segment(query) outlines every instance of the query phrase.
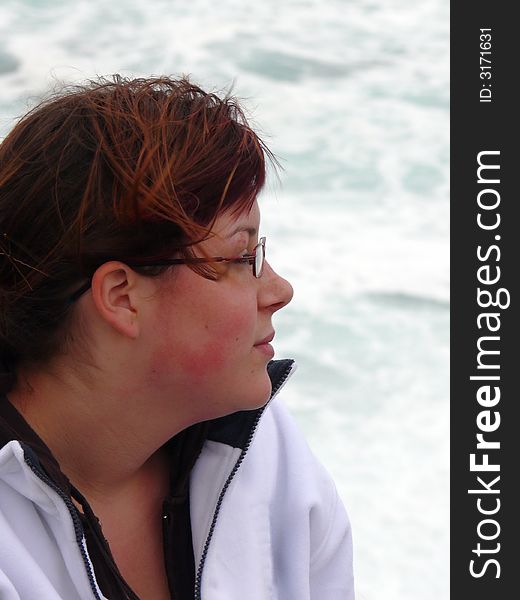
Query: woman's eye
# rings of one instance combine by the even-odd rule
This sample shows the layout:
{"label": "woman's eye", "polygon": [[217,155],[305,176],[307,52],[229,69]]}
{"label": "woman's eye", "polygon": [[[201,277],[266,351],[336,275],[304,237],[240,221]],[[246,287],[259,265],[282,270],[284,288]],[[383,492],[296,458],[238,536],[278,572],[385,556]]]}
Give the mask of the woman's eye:
{"label": "woman's eye", "polygon": [[238,260],[245,257],[250,254],[250,251],[248,249],[244,249],[244,250],[236,254],[234,258]]}
{"label": "woman's eye", "polygon": [[246,249],[236,255],[235,259],[236,263],[244,265],[249,266],[250,262],[251,251],[247,249]]}

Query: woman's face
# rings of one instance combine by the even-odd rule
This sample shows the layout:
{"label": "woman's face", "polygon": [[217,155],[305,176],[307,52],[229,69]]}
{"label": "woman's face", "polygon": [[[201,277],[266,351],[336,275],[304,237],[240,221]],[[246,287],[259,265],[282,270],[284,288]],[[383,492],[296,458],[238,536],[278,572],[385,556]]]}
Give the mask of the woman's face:
{"label": "woman's face", "polygon": [[[199,275],[185,265],[176,266],[172,273],[165,274],[166,282],[157,299],[154,324],[150,331],[149,343],[152,349],[148,371],[153,389],[175,393],[176,401],[182,399],[183,407],[193,422],[217,417],[239,410],[256,408],[264,404],[270,395],[271,387],[266,367],[273,354],[271,347],[260,343],[274,334],[272,315],[292,299],[292,287],[265,262],[262,277],[254,278],[250,264],[225,263],[224,272],[216,282]],[[253,251],[259,239],[260,212],[256,200],[250,212],[239,215],[224,214],[217,219],[213,230],[216,235],[202,244],[208,256],[236,257]]]}

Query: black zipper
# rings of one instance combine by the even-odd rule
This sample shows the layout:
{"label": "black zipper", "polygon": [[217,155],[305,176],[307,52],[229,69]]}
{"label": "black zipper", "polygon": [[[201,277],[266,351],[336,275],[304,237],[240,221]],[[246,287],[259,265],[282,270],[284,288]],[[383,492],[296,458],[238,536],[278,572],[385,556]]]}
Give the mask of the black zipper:
{"label": "black zipper", "polygon": [[[106,564],[110,569],[112,574],[115,579],[118,586],[118,593],[123,595],[117,596],[118,600],[140,600],[120,573],[111,553],[108,543],[104,537],[98,520],[84,496],[71,484],[71,496],[81,504],[84,512],[91,535]],[[83,534],[86,538],[85,528]],[[116,591],[112,590],[113,594]]]}
{"label": "black zipper", "polygon": [[243,461],[252,441],[255,432],[261,417],[270,402],[287,379],[292,370],[294,362],[291,360],[289,365],[276,383],[272,390],[269,402],[259,410],[253,423],[247,440],[233,468],[225,482],[218,498],[210,527],[202,553],[195,580],[195,600],[201,600],[201,587],[202,573],[211,541],[225,493]]}
{"label": "black zipper", "polygon": [[92,568],[82,541],[84,537],[82,524],[74,505],[66,493],[47,476],[31,458],[32,450],[23,445],[24,455],[24,459],[26,463],[36,476],[58,494],[62,498],[70,513],[74,527],[75,535],[89,580],[90,586],[96,600],[103,600],[97,591],[97,587]]}

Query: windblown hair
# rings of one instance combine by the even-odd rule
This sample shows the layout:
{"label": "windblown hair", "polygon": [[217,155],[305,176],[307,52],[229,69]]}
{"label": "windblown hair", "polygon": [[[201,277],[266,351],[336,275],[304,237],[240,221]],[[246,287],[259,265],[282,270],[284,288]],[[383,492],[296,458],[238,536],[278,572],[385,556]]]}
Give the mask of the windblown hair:
{"label": "windblown hair", "polygon": [[[92,276],[97,267],[108,260],[162,259],[191,254],[191,246],[209,237],[214,220],[225,210],[238,211],[249,209],[264,184],[267,158],[276,166],[276,159],[249,125],[236,99],[228,94],[222,99],[190,82],[188,77],[127,80],[118,75],[62,91],[46,100],[23,117],[0,145],[0,391],[8,391],[15,381],[16,366],[24,362],[39,363],[47,361],[62,349],[73,307],[70,294]],[[216,276],[209,264],[190,266],[205,277]],[[142,268],[140,272],[154,277],[170,267]]]}

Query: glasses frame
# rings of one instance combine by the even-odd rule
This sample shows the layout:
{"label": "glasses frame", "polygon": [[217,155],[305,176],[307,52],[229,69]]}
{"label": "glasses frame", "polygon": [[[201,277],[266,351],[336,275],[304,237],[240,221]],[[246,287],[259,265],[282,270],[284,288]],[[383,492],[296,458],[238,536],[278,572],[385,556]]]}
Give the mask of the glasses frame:
{"label": "glasses frame", "polygon": [[[266,237],[260,237],[258,243],[254,248],[252,253],[237,257],[228,258],[220,256],[214,257],[192,257],[165,259],[145,259],[137,261],[125,262],[130,268],[141,267],[168,266],[186,264],[200,264],[218,262],[239,263],[249,263],[252,267],[253,276],[258,279],[262,276],[265,259],[265,253]],[[70,303],[74,302],[91,287],[91,278],[90,280],[70,296]],[[260,255],[260,260],[257,259]]]}

